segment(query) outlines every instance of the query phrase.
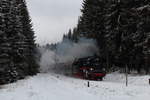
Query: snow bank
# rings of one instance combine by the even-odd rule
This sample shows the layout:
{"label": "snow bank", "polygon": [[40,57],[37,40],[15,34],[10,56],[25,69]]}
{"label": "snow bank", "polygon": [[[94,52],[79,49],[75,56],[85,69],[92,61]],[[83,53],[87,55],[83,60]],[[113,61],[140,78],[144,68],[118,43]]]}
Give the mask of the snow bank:
{"label": "snow bank", "polygon": [[[0,98],[3,100],[149,100],[150,96],[150,87],[148,83],[148,79],[150,76],[133,76],[129,75],[129,81],[130,83],[128,87],[126,87],[124,82],[122,81],[125,77],[124,78],[123,74],[113,73],[106,76],[105,80],[101,82],[97,81],[90,81],[90,86],[88,89],[87,84],[87,80],[76,79],[74,78],[63,76],[58,75],[56,74],[49,73],[45,74],[37,74],[39,75],[33,77],[29,77],[28,79],[20,81],[19,82],[4,86],[0,91]],[[118,79],[114,78],[118,76]]]}
{"label": "snow bank", "polygon": [[[20,82],[9,85],[7,85],[0,90],[0,98],[3,100],[79,100],[80,97],[80,100],[93,100],[93,95],[90,94],[85,91],[83,91],[75,89],[75,86],[59,79],[57,78],[59,77],[49,75],[47,74],[39,74],[38,76],[21,81]],[[98,98],[94,97],[96,99],[94,100],[98,100]]]}

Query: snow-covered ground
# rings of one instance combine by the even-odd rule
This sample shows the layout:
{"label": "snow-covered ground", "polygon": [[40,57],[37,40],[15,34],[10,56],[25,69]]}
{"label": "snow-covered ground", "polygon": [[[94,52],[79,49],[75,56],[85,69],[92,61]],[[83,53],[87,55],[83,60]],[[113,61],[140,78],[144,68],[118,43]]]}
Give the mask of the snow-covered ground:
{"label": "snow-covered ground", "polygon": [[90,87],[87,87],[87,80],[82,80],[56,74],[48,73],[44,74],[39,74],[36,76],[32,77],[28,77],[27,79],[19,81],[15,83],[1,87],[0,92],[0,100],[149,100],[150,96],[150,85],[148,84],[148,80],[150,76],[143,76],[129,75],[129,85],[127,88],[125,85],[125,76],[122,74],[116,73],[108,74],[102,82],[98,81],[90,81]]}

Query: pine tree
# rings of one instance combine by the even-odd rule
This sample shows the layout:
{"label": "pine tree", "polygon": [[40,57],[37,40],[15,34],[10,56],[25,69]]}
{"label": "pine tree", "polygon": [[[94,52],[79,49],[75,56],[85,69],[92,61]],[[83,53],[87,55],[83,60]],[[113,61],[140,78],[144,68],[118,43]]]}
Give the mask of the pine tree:
{"label": "pine tree", "polygon": [[78,42],[78,36],[79,38],[78,34],[79,35],[76,27],[74,28],[73,29],[72,38],[74,42]]}
{"label": "pine tree", "polygon": [[[27,75],[29,75],[37,73],[38,69],[38,66],[35,61],[34,54],[35,45],[34,40],[34,32],[33,32],[31,27],[32,27],[28,18],[27,17],[25,21],[25,16],[27,13],[22,14],[24,7],[23,9],[23,5],[25,5],[25,1],[23,0],[1,0],[0,5],[0,42],[1,40],[0,47],[0,63],[1,67],[0,74],[0,84],[3,84],[13,82],[19,79],[21,79],[25,77]],[[28,39],[28,43],[27,41]],[[29,61],[30,59],[30,63]]]}
{"label": "pine tree", "polygon": [[35,42],[34,38],[35,40],[34,32],[32,27],[31,18],[30,18],[28,10],[26,4],[25,0],[20,0],[21,2],[20,9],[21,9],[20,13],[22,17],[21,18],[22,24],[23,22],[23,34],[25,37],[24,44],[25,52],[24,50],[24,55],[26,56],[25,60],[28,62],[26,62],[28,65],[28,69],[27,74],[30,75],[36,74],[38,72],[37,68],[38,66],[35,60],[36,58],[37,60],[36,55],[37,54],[36,50],[37,52]]}
{"label": "pine tree", "polygon": [[[149,73],[150,69],[149,65],[150,65],[149,61],[150,59],[150,45],[149,47],[150,41],[150,25],[149,27],[150,21],[150,12],[149,14],[150,10],[150,6],[147,4],[150,3],[150,1],[146,1],[142,3],[144,4],[142,5],[141,5],[136,9],[139,14],[139,21],[138,26],[137,24],[138,29],[137,33],[134,38],[136,41],[135,40],[136,44],[136,47],[141,47],[142,49],[141,48],[141,53],[139,54],[142,54],[143,64],[141,64],[145,66],[142,66],[143,68],[146,72],[147,73]],[[142,69],[141,66],[140,68]]]}
{"label": "pine tree", "polygon": [[73,41],[73,34],[71,29],[69,29],[68,33],[63,35],[63,41],[67,40],[72,41]]}
{"label": "pine tree", "polygon": [[0,29],[1,36],[0,36],[1,41],[0,46],[1,47],[0,50],[0,55],[1,63],[0,61],[1,69],[0,74],[1,72],[0,80],[0,84],[12,82],[18,79],[17,74],[18,76],[18,74],[15,69],[16,69],[14,65],[12,54],[12,46],[11,37],[13,33],[13,31],[14,25],[12,23],[14,22],[14,18],[17,18],[13,15],[12,10],[13,10],[12,7],[13,1],[9,2],[11,1],[5,0],[1,0],[0,5],[1,9],[0,10],[0,18],[1,22]]}

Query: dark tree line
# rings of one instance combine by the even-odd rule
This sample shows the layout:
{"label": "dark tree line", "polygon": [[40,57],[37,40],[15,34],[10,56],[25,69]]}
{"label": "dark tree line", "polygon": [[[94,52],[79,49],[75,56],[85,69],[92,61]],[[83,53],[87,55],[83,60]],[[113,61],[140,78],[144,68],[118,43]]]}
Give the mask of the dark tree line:
{"label": "dark tree line", "polygon": [[4,84],[16,81],[19,79],[21,79],[28,75],[33,75],[37,73],[38,71],[38,65],[36,61],[35,62],[36,57],[35,55],[36,51],[36,47],[34,38],[34,32],[32,28],[31,20],[28,12],[25,0],[0,0],[0,84]]}
{"label": "dark tree line", "polygon": [[83,5],[81,10],[82,14],[79,19],[77,26],[73,30],[69,30],[68,34],[63,36],[65,37],[63,38],[68,38],[73,41],[77,42],[78,38],[83,37],[92,38],[96,40],[99,48],[100,56],[100,57],[104,58],[107,62],[106,64],[107,69],[109,69],[115,66],[122,68],[126,68],[124,67],[128,66],[129,71],[133,70],[138,71],[139,74],[142,70],[149,74],[150,66],[150,1],[148,0],[84,0]]}

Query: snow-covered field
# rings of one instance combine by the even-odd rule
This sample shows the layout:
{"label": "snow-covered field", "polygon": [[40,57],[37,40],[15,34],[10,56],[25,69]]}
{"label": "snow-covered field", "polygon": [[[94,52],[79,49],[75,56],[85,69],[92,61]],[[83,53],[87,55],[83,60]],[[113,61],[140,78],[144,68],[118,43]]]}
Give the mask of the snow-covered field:
{"label": "snow-covered field", "polygon": [[150,76],[137,76],[129,75],[129,85],[127,88],[125,85],[125,77],[123,74],[115,73],[110,74],[106,76],[106,77],[103,82],[97,81],[90,81],[90,87],[87,87],[87,81],[85,80],[77,79],[60,75],[56,74],[48,73],[44,74],[39,74],[36,76],[32,77],[28,77],[27,79],[19,81],[15,83],[1,87],[0,92],[0,100],[149,100],[150,96],[150,85],[148,84],[148,80]]}

